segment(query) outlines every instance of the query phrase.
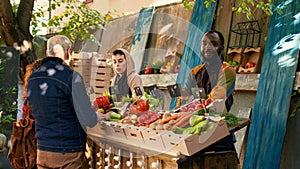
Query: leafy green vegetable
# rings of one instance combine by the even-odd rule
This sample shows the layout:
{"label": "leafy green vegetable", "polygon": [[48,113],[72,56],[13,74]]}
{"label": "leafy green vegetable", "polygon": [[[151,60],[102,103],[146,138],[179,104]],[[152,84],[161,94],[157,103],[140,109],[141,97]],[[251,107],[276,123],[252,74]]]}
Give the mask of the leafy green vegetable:
{"label": "leafy green vegetable", "polygon": [[146,92],[144,92],[144,96],[145,98],[148,102],[150,107],[149,106],[149,110],[157,110],[162,103],[163,101],[161,99],[157,98],[155,98],[151,95]]}
{"label": "leafy green vegetable", "polygon": [[233,126],[238,124],[238,119],[234,114],[230,113],[224,113],[220,116],[223,117],[225,117],[226,122],[228,126]]}

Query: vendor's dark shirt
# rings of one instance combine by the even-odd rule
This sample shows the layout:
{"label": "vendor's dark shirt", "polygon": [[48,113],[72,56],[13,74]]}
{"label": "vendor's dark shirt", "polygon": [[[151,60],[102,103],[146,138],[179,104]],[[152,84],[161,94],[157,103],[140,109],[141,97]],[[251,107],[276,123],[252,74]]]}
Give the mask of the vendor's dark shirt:
{"label": "vendor's dark shirt", "polygon": [[132,94],[128,84],[127,76],[123,75],[124,76],[120,76],[118,75],[116,79],[116,82],[114,87],[117,101],[121,101],[123,96],[127,96],[132,97]]}
{"label": "vendor's dark shirt", "polygon": [[[192,93],[191,89],[195,87],[202,88],[203,88],[206,94],[207,94],[211,93],[212,89],[216,86],[218,82],[219,70],[211,71],[209,73],[205,67],[202,67],[201,69],[194,74],[190,73],[187,81],[184,88],[186,89],[190,96]],[[233,96],[231,93],[227,98],[225,104],[227,111],[229,112],[231,107],[233,103]]]}

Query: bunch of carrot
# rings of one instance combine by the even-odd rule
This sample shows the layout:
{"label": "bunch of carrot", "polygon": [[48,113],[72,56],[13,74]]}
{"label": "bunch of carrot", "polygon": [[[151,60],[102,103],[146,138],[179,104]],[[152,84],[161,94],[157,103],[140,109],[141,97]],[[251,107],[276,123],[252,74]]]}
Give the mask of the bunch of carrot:
{"label": "bunch of carrot", "polygon": [[170,124],[170,127],[173,128],[174,126],[181,127],[185,127],[189,125],[189,120],[190,118],[193,114],[190,112],[181,112],[170,116],[166,118],[163,118],[159,123],[164,125],[166,124]]}

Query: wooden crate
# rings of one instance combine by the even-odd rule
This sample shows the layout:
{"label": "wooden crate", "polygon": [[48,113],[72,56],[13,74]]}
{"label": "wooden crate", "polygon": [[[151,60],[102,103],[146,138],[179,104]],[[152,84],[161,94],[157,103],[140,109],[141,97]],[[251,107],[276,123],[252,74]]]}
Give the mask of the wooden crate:
{"label": "wooden crate", "polygon": [[99,95],[103,94],[103,92],[108,92],[109,88],[113,74],[112,67],[108,64],[107,63],[107,59],[110,59],[111,55],[107,54],[108,55],[103,55],[96,53],[86,52],[83,52],[79,53],[74,53],[72,54],[73,64],[73,69],[82,75],[82,76],[84,80],[85,87],[89,87],[93,88],[94,93],[96,96]]}
{"label": "wooden crate", "polygon": [[91,71],[92,59],[92,53],[89,53],[83,52],[81,53],[74,53],[72,54],[73,64],[73,69],[77,72],[81,74],[83,78],[85,86],[87,87],[90,86]]}
{"label": "wooden crate", "polygon": [[228,62],[237,62],[237,63],[234,67],[234,69],[237,71],[238,70],[240,65],[241,65],[243,57],[242,59],[242,56],[243,48],[229,48],[227,53],[226,60]]}
{"label": "wooden crate", "polygon": [[[259,73],[260,71],[262,59],[262,52],[263,52],[261,47],[251,48],[253,47],[248,47],[244,49],[243,53],[243,57],[242,62],[238,70],[238,73]],[[250,68],[247,67],[247,63],[250,62],[251,62],[255,64],[255,66]]]}
{"label": "wooden crate", "polygon": [[112,76],[113,78],[113,73],[111,65],[107,64],[107,60],[111,58],[111,55],[107,54],[108,55],[103,55],[96,53],[93,54],[93,59],[91,65],[91,70],[90,85],[93,86],[95,94],[98,95],[104,94],[103,93],[103,92],[108,92],[111,82]]}

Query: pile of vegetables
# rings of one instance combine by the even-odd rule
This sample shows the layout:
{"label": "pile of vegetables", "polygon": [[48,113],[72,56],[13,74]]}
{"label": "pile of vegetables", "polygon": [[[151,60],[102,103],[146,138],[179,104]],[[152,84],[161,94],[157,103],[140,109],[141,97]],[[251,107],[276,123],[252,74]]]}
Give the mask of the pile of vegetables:
{"label": "pile of vegetables", "polygon": [[144,99],[138,99],[136,100],[130,104],[129,110],[130,110],[127,116],[119,121],[119,123],[126,124],[133,124],[137,126],[148,126],[159,119],[161,119],[161,115],[155,110],[150,110],[150,106],[148,101]]}
{"label": "pile of vegetables", "polygon": [[194,111],[203,109],[210,106],[213,102],[214,100],[212,98],[209,98],[205,99],[202,103],[200,99],[195,100],[189,104],[181,106],[180,109],[181,111],[186,112],[194,112]]}
{"label": "pile of vegetables", "polygon": [[111,108],[112,108],[112,106],[108,97],[109,96],[99,96],[97,97],[96,97],[93,103],[93,108],[99,112],[104,113]]}
{"label": "pile of vegetables", "polygon": [[214,121],[209,120],[208,118],[203,115],[193,115],[192,113],[188,112],[181,112],[173,115],[166,113],[164,114],[162,119],[155,122],[149,125],[151,126],[148,126],[154,130],[171,130],[175,132],[177,134],[199,134],[199,135],[205,132],[209,131],[215,126],[216,122]]}
{"label": "pile of vegetables", "polygon": [[[111,121],[123,124],[130,124],[138,126],[146,126],[154,130],[171,130],[178,134],[201,134],[209,131],[214,128],[216,122],[222,119],[226,120],[228,126],[230,126],[238,124],[238,118],[233,114],[227,113],[217,112],[212,108],[206,108],[215,101],[210,98],[203,101],[196,100],[189,104],[185,105],[181,107],[179,112],[175,113],[166,112],[160,115],[156,109],[159,101],[150,95],[145,94],[143,97],[135,99],[130,98],[129,100],[124,98],[123,97],[123,101],[130,102],[129,111],[123,115],[122,115],[117,112],[112,112],[110,120]],[[105,113],[108,111],[111,111],[112,105],[109,96],[100,96],[95,99],[94,103],[94,107],[99,111]]]}
{"label": "pile of vegetables", "polygon": [[149,110],[149,102],[148,104],[147,100],[142,99],[138,99],[136,100],[132,103],[130,105],[130,112],[131,114],[140,115]]}
{"label": "pile of vegetables", "polygon": [[113,99],[109,92],[104,92],[103,95],[101,95],[95,98],[95,99],[92,106],[93,106],[94,110],[97,110],[99,112],[104,113],[110,109],[111,108],[115,106],[114,103]]}

